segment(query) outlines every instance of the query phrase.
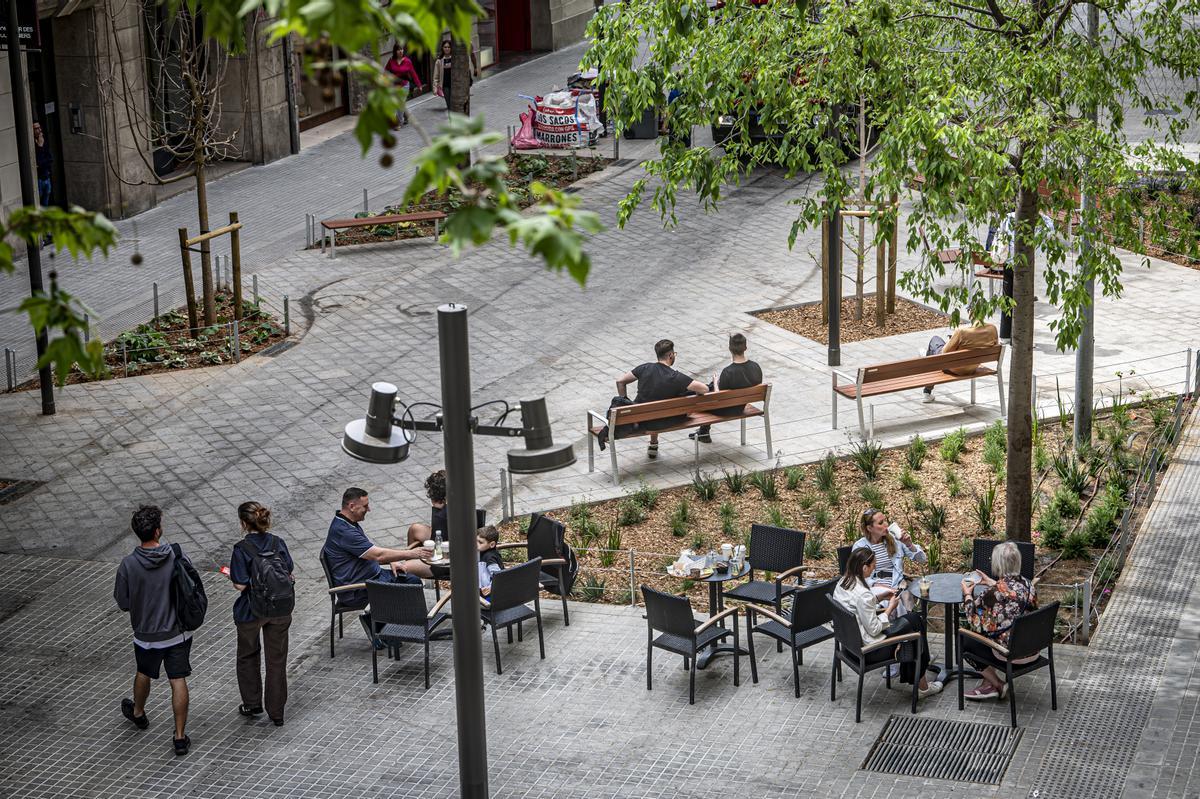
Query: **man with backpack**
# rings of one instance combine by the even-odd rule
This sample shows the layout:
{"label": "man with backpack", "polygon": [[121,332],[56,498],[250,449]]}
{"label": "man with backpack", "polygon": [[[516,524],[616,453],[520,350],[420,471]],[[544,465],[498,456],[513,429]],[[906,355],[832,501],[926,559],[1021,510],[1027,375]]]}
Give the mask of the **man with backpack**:
{"label": "man with backpack", "polygon": [[139,729],[147,729],[150,724],[144,707],[153,681],[164,667],[171,686],[174,721],[174,750],[176,755],[187,755],[191,742],[185,731],[189,701],[186,678],[191,674],[190,657],[192,633],[202,623],[207,601],[199,575],[178,545],[161,544],[162,514],[157,506],[142,506],[132,515],[131,526],[141,544],[122,560],[116,575],[114,598],[119,608],[129,613],[132,627],[136,669],[132,699],[122,699],[122,714]]}
{"label": "man with backpack", "polygon": [[[291,618],[295,602],[293,562],[286,544],[281,538],[268,532],[271,526],[271,511],[258,502],[243,502],[238,509],[239,520],[245,537],[234,546],[228,575],[240,594],[234,604],[233,611],[237,634],[236,672],[242,702],[237,709],[241,715],[251,717],[266,713],[276,726],[283,726],[287,693],[286,666]],[[261,655],[265,652],[265,694],[260,669]]]}

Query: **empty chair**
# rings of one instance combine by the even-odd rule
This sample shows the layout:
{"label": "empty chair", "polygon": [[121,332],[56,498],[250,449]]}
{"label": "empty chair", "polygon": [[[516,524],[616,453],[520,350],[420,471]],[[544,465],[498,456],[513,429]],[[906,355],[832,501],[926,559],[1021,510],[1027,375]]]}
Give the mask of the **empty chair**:
{"label": "empty chair", "polygon": [[562,523],[541,514],[532,514],[526,542],[512,542],[499,544],[497,549],[525,548],[528,559],[540,558],[543,567],[538,580],[545,591],[560,596],[565,626],[569,626],[568,596],[571,592],[578,566],[575,555],[565,540],[565,527]]}
{"label": "empty chair", "polygon": [[[440,610],[450,598],[450,591],[443,595],[430,611],[427,607],[423,586],[416,584],[401,584],[369,581],[365,584],[371,609],[370,622],[372,635],[387,646],[390,659],[398,658],[400,644],[404,642],[424,643],[424,668],[425,688],[429,689],[429,646],[432,632],[450,616]],[[378,684],[378,649],[372,646],[372,666],[373,682]]]}
{"label": "empty chair", "polygon": [[[502,674],[501,658],[497,630],[504,627],[508,633],[508,641],[512,643],[512,626],[517,625],[518,641],[523,641],[522,623],[529,619],[536,619],[541,659],[545,659],[542,620],[540,613],[539,578],[541,571],[541,558],[535,558],[520,565],[509,568],[495,574],[492,579],[490,595],[482,602],[481,618],[490,626],[495,650],[497,674]],[[527,605],[533,603],[532,609]]]}
{"label": "empty chair", "polygon": [[[973,542],[972,569],[980,571],[994,580],[996,576],[992,573],[992,554],[995,547],[1004,542],[1000,540],[981,538],[976,538]],[[1031,581],[1034,579],[1035,565],[1035,547],[1033,543],[1023,542],[1013,542],[1017,547],[1021,558],[1020,575]]]}
{"label": "empty chair", "polygon": [[344,631],[344,627],[342,617],[344,613],[362,611],[368,606],[368,601],[366,596],[363,592],[365,584],[357,583],[340,586],[336,585],[326,556],[323,551],[319,557],[328,586],[328,594],[331,604],[330,641],[330,655],[332,659],[335,655],[335,626],[337,634],[336,638],[342,638]]}
{"label": "empty chair", "polygon": [[[958,629],[958,701],[960,711],[964,708],[963,658],[978,668],[992,667],[1004,673],[1006,677],[1012,727],[1017,727],[1016,695],[1013,679],[1048,666],[1049,672],[1052,709],[1057,711],[1056,681],[1053,656],[1054,626],[1060,603],[1056,602],[1018,617],[1010,627],[1008,648],[985,636],[965,628]],[[1021,664],[1013,661],[1034,658]]]}
{"label": "empty chair", "polygon": [[853,547],[849,545],[837,547],[836,552],[838,567],[838,574],[840,575],[845,573],[847,562]]}
{"label": "empty chair", "polygon": [[[803,649],[832,638],[834,634],[828,625],[832,619],[827,598],[832,595],[839,578],[834,578],[793,592],[790,613],[778,614],[768,608],[747,604],[744,609],[747,615],[747,637],[752,653],[754,633],[765,634],[786,646],[791,650],[795,696],[799,698],[799,667],[803,662]],[[752,674],[757,682],[757,668],[755,659],[751,657]],[[766,619],[761,623],[757,622],[759,614]]]}
{"label": "empty chair", "polygon": [[[695,679],[698,652],[728,636],[732,636],[734,649],[734,686],[740,686],[740,651],[736,607],[726,608],[702,623],[695,619],[688,599],[641,585],[648,623],[647,652],[647,690],[652,690],[652,655],[654,647],[658,647],[683,657],[685,669],[689,669],[689,704],[695,704]],[[727,618],[732,620],[727,628],[717,624]],[[754,659],[752,640],[748,651],[753,665]],[[752,670],[753,678],[757,683],[756,670]],[[656,630],[661,634],[655,637]]]}
{"label": "empty chair", "polygon": [[[921,634],[917,632],[888,637],[865,647],[856,617],[830,596],[826,601],[830,608],[834,633],[836,639],[835,654],[831,675],[831,701],[836,700],[836,684],[839,671],[839,663],[846,663],[858,676],[856,703],[856,723],[861,722],[861,709],[863,682],[865,673],[890,666],[901,662],[897,654],[897,645],[907,642],[916,642],[916,663],[921,664]],[[920,679],[918,673],[918,679],[914,679],[912,687],[912,713],[916,713]],[[891,678],[887,677],[887,686],[891,687]]]}
{"label": "empty chair", "polygon": [[[749,581],[723,592],[724,597],[746,602],[772,606],[778,614],[782,609],[782,599],[799,588],[803,569],[805,533],[797,530],[753,523],[751,527],[748,561],[750,566]],[[755,580],[755,570],[774,572],[776,577],[771,581]],[[784,585],[787,579],[794,579],[796,584]]]}

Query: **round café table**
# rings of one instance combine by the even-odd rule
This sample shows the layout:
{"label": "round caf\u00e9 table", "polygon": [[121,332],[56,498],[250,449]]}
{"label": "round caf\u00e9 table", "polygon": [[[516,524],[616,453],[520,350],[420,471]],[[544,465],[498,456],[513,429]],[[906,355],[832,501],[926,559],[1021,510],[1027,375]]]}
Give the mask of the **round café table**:
{"label": "round caf\u00e9 table", "polygon": [[[689,579],[696,583],[707,583],[709,595],[708,602],[708,614],[710,618],[724,609],[722,586],[726,582],[747,576],[751,570],[749,562],[744,560],[741,570],[736,573],[727,572],[719,573],[714,569],[713,573],[707,577],[689,577],[667,572],[668,575],[677,579]],[[721,641],[709,646],[697,658],[697,669],[704,669],[713,658],[720,655],[733,654],[735,650],[732,644]],[[747,649],[741,647],[740,651],[744,656],[749,654]],[[719,626],[724,626],[724,620],[721,621]]]}
{"label": "round caf\u00e9 table", "polygon": [[[955,652],[956,632],[959,625],[960,607],[963,601],[962,584],[964,573],[953,572],[927,575],[930,585],[929,596],[922,596],[920,587],[921,579],[917,578],[910,581],[908,591],[916,598],[920,600],[922,618],[927,622],[929,605],[933,603],[944,605],[945,611],[945,623],[944,638],[945,662],[941,664],[931,662],[930,667],[938,669],[938,680],[945,684],[947,680],[958,675]],[[965,676],[979,677],[979,673],[964,666],[963,672]]]}

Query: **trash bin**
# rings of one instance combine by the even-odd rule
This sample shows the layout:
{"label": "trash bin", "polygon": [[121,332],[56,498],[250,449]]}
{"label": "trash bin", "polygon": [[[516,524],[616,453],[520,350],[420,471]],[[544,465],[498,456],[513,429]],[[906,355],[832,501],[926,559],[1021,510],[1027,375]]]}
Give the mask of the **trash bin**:
{"label": "trash bin", "polygon": [[624,132],[627,139],[654,139],[658,137],[658,119],[657,110],[653,108],[648,108],[643,111],[642,118]]}

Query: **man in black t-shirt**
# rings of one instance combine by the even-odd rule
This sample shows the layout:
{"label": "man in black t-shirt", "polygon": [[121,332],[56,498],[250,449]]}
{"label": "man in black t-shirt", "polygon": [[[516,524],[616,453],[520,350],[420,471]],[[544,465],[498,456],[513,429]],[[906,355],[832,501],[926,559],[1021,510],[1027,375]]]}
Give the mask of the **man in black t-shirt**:
{"label": "man in black t-shirt", "polygon": [[[729,337],[729,350],[733,361],[725,367],[710,389],[715,390],[724,390],[744,388],[760,385],[764,380],[760,366],[755,362],[747,359],[745,355],[747,344],[746,336],[736,332]],[[697,439],[702,443],[711,443],[710,426],[704,426],[688,436]],[[711,410],[714,415],[729,416],[738,416],[744,412],[744,406],[729,408]]]}
{"label": "man in black t-shirt", "polygon": [[[673,369],[676,358],[673,341],[664,339],[655,344],[656,361],[639,365],[616,380],[618,397],[627,397],[627,385],[637,382],[637,394],[633,403],[643,403],[709,392],[709,387]],[[641,423],[640,428],[648,430],[661,429],[673,426],[686,418],[682,416]],[[651,433],[647,454],[650,459],[657,458],[658,444],[657,434]]]}

